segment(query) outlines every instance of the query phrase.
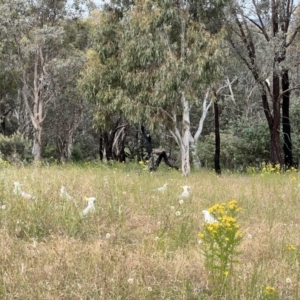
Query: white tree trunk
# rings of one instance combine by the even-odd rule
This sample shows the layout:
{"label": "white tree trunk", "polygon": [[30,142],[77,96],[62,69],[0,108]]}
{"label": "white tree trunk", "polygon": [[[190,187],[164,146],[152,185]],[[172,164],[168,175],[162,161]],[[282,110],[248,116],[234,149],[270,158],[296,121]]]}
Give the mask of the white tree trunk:
{"label": "white tree trunk", "polygon": [[[44,60],[42,50],[39,46],[35,54],[34,70],[33,83],[33,99],[32,108],[31,108],[28,100],[29,96],[28,81],[28,72],[25,67],[23,70],[23,87],[22,92],[25,105],[27,111],[30,117],[34,130],[33,144],[32,153],[34,157],[34,161],[38,161],[41,160],[41,140],[42,134],[44,115],[43,117],[44,111],[43,86],[44,82],[44,75],[45,71],[44,66]],[[41,70],[39,73],[39,66]]]}
{"label": "white tree trunk", "polygon": [[200,170],[201,168],[201,162],[198,154],[197,147],[197,143],[193,137],[191,136],[190,142],[190,146],[192,159],[193,165],[196,169]]}
{"label": "white tree trunk", "polygon": [[184,176],[188,176],[191,170],[190,167],[190,158],[189,154],[190,148],[189,150],[190,134],[190,121],[189,104],[185,97],[184,91],[182,94],[182,98],[181,99],[183,108],[182,127],[182,139],[181,148],[182,168],[182,173]]}
{"label": "white tree trunk", "polygon": [[199,122],[197,131],[196,132],[194,136],[190,135],[190,141],[191,153],[193,161],[195,168],[200,169],[201,167],[201,161],[200,161],[197,149],[197,145],[199,138],[201,135],[203,128],[203,124],[206,118],[208,110],[210,107],[212,103],[212,101],[208,102],[210,103],[208,105],[207,102],[209,94],[210,89],[207,89],[205,97],[203,103],[203,108],[202,115]]}
{"label": "white tree trunk", "polygon": [[35,163],[36,162],[41,160],[41,139],[42,127],[37,127],[39,128],[35,129],[33,136],[33,143],[32,154],[34,158]]}

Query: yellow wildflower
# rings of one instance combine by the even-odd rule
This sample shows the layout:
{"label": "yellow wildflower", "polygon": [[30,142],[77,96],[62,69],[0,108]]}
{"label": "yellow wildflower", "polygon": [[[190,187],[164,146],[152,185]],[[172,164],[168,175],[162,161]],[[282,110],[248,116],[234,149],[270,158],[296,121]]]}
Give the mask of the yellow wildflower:
{"label": "yellow wildflower", "polygon": [[264,296],[276,295],[277,293],[276,289],[272,286],[266,286],[264,290]]}
{"label": "yellow wildflower", "polygon": [[292,251],[296,250],[295,246],[293,244],[289,244],[287,245],[286,246],[287,251],[288,250],[292,250]]}

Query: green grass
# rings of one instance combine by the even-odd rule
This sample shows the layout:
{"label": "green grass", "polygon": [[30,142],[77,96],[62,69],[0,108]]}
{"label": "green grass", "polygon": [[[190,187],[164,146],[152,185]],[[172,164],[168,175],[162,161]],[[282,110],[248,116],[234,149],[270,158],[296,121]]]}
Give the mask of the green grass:
{"label": "green grass", "polygon": [[[218,177],[212,172],[204,171],[192,173],[188,178],[182,177],[180,172],[163,168],[152,174],[142,170],[141,166],[136,165],[118,164],[111,166],[96,164],[53,166],[31,166],[20,168],[0,164],[0,299],[7,299],[248,299],[300,299],[298,283],[300,272],[299,260],[300,228],[300,178],[297,173],[255,175],[237,174],[228,174]],[[204,259],[197,236],[203,225],[203,218],[201,211],[217,203],[226,202],[235,198],[242,208],[238,221],[244,236],[240,248],[239,263],[234,265],[226,286],[222,291],[215,291],[209,280],[209,270],[204,269]],[[37,197],[35,201],[21,198],[13,193],[13,181],[20,181],[23,190]],[[95,196],[97,200],[95,204],[96,211],[82,218],[79,213],[86,207],[85,196]],[[184,185],[191,185],[190,198],[179,204],[178,199]],[[60,198],[59,191],[62,184],[73,197],[73,201]],[[167,182],[169,188],[164,193],[155,190]],[[276,293],[266,295],[267,287],[275,288]],[[295,245],[295,250],[286,249],[288,244]]]}

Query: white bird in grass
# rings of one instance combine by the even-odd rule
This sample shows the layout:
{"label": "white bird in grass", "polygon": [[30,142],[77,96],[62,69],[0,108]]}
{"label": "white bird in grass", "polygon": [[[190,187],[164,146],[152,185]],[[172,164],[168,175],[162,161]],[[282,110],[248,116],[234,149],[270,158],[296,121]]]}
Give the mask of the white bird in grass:
{"label": "white bird in grass", "polygon": [[14,191],[13,189],[14,194],[21,196],[24,198],[31,199],[35,199],[35,197],[21,190],[20,183],[18,182],[14,182]]}
{"label": "white bird in grass", "polygon": [[208,223],[213,223],[218,222],[209,212],[208,210],[202,210],[202,214],[204,215],[205,222]]}
{"label": "white bird in grass", "polygon": [[96,198],[94,197],[87,198],[86,196],[85,200],[86,199],[87,202],[88,200],[88,204],[87,206],[80,214],[81,216],[85,216],[86,215],[91,211],[95,211],[95,208],[94,204],[96,200]]}
{"label": "white bird in grass", "polygon": [[163,186],[158,188],[157,191],[165,191],[167,189],[167,185],[169,184],[165,183]]}
{"label": "white bird in grass", "polygon": [[189,192],[190,186],[184,185],[186,186],[182,186],[183,190],[182,194],[178,197],[180,198],[188,198],[189,196]]}
{"label": "white bird in grass", "polygon": [[63,198],[68,198],[66,199],[71,200],[73,199],[71,195],[68,194],[64,186],[62,186],[60,190],[60,197]]}

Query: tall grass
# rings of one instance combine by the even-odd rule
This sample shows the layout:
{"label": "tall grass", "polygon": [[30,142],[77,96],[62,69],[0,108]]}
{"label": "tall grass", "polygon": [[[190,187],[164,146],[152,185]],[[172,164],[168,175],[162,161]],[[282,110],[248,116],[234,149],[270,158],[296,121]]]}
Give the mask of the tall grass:
{"label": "tall grass", "polygon": [[[226,174],[218,177],[212,172],[194,172],[186,179],[177,171],[163,169],[151,174],[135,166],[119,164],[111,166],[98,164],[75,166],[40,166],[19,168],[0,164],[0,299],[248,299],[300,299],[298,281],[300,274],[299,257],[300,231],[300,179],[297,173],[255,175],[237,174]],[[209,280],[210,270],[206,269],[198,234],[203,228],[203,218],[201,211],[217,203],[226,202],[235,198],[242,208],[238,221],[244,237],[238,250],[240,254],[226,285],[222,291],[215,291]],[[36,200],[24,199],[13,193],[13,181],[20,182],[23,190],[35,196]],[[85,197],[96,196],[95,211],[81,218],[80,213],[86,206]],[[191,186],[190,197],[181,204],[177,201],[183,185]],[[60,198],[59,191],[62,184],[75,199],[69,200]],[[156,190],[166,182],[169,186],[164,193]]]}

